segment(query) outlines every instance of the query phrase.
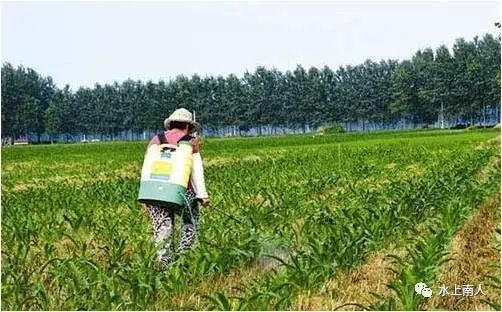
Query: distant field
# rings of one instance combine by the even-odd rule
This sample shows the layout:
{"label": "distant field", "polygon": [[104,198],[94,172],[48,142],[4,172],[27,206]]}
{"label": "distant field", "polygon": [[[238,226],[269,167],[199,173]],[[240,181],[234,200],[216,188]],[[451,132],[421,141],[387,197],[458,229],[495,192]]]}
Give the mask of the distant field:
{"label": "distant field", "polygon": [[[7,147],[2,150],[2,309],[7,310],[115,310],[200,309],[295,310],[358,309],[500,309],[500,234],[500,146],[500,131],[450,131],[431,130],[330,135],[216,139],[203,139],[202,146],[207,185],[213,206],[203,209],[199,243],[195,249],[179,258],[169,270],[161,271],[154,266],[155,254],[148,219],[136,201],[145,142],[126,142]],[[466,298],[439,297],[438,287],[442,285],[482,284],[484,294]],[[426,300],[413,292],[416,282],[425,282],[435,292],[432,298]]]}

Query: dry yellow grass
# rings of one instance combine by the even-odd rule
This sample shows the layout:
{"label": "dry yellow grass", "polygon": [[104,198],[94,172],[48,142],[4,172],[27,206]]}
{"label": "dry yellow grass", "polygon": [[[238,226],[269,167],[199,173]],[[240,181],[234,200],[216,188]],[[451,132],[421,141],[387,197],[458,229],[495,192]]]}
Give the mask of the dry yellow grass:
{"label": "dry yellow grass", "polygon": [[[207,308],[207,299],[203,298],[206,295],[214,294],[218,292],[223,292],[229,295],[237,295],[239,292],[239,287],[250,283],[254,280],[258,279],[271,272],[271,269],[264,267],[257,263],[244,268],[237,268],[224,275],[221,275],[209,278],[195,285],[188,291],[182,294],[176,294],[169,298],[170,305],[175,307],[184,308],[184,307],[196,310],[203,310]],[[157,302],[162,302],[162,300],[158,300]],[[162,309],[162,307],[158,307],[157,308]]]}
{"label": "dry yellow grass", "polygon": [[[485,205],[484,204],[470,221],[463,226],[453,240],[451,253],[454,255],[455,259],[442,269],[439,282],[449,285],[462,285],[475,282],[486,282],[486,275],[497,276],[498,272],[489,265],[500,262],[500,256],[491,245],[494,241],[495,229],[499,223],[500,217],[500,193]],[[332,310],[343,305],[351,303],[365,304],[374,301],[371,291],[384,296],[392,296],[391,292],[387,287],[388,282],[397,277],[388,268],[392,266],[392,261],[384,256],[388,254],[402,256],[406,253],[403,248],[392,248],[372,254],[365,263],[356,270],[334,277],[326,282],[322,290],[316,293],[308,291],[299,295],[291,308],[295,310]],[[486,310],[490,308],[487,304],[481,302],[481,299],[489,300],[493,302],[500,302],[500,289],[485,290],[486,295],[475,300],[465,301],[455,303],[451,300],[440,303],[442,297],[435,297],[425,308],[476,310]],[[351,305],[346,305],[341,310],[359,310],[359,306]]]}
{"label": "dry yellow grass", "polygon": [[[386,285],[391,280],[395,278],[394,273],[387,269],[392,266],[392,260],[386,257],[387,254],[404,255],[404,249],[391,248],[386,250],[378,252],[370,256],[366,262],[358,268],[345,274],[341,274],[328,280],[320,292],[314,294],[309,291],[298,296],[292,307],[295,310],[332,310],[342,305],[350,303],[355,303],[364,304],[373,300],[375,298],[371,295],[371,291],[382,295],[391,294]],[[360,310],[359,307],[352,305],[346,305],[341,310]]]}
{"label": "dry yellow grass", "polygon": [[417,177],[423,174],[424,171],[420,164],[416,163],[406,167],[406,169],[399,173],[397,177],[398,180],[402,180],[410,178]]}
{"label": "dry yellow grass", "polygon": [[499,134],[498,136],[488,140],[480,143],[476,145],[475,149],[478,150],[488,149],[489,148],[496,145],[499,145],[501,141],[501,137]]}
{"label": "dry yellow grass", "polygon": [[23,182],[15,184],[11,189],[2,185],[2,191],[8,191],[13,192],[38,189],[44,189],[55,184],[62,184],[74,187],[81,187],[87,183],[99,181],[107,181],[119,178],[130,178],[139,177],[140,173],[140,168],[138,164],[131,164],[125,168],[116,170],[109,172],[90,173],[73,175],[57,175],[41,179],[34,179],[28,182]]}
{"label": "dry yellow grass", "polygon": [[[257,155],[248,155],[244,157],[216,157],[212,158],[204,159],[204,166],[208,167],[222,165],[228,165],[236,163],[240,161],[253,162],[261,161],[264,159],[263,158]],[[277,155],[274,155],[274,159],[278,160],[277,159]]]}
{"label": "dry yellow grass", "polygon": [[390,163],[386,165],[386,168],[389,169],[393,169],[398,165],[395,163]]}
{"label": "dry yellow grass", "polygon": [[204,159],[204,165],[209,167],[214,166],[232,164],[239,160],[238,159],[234,157],[213,157],[215,158]]}
{"label": "dry yellow grass", "polygon": [[245,157],[242,159],[245,161],[261,161],[262,159],[262,158],[256,155],[249,155]]}
{"label": "dry yellow grass", "polygon": [[36,161],[24,161],[20,162],[16,162],[5,164],[7,163],[2,163],[2,174],[4,175],[8,174],[12,172],[17,172],[22,171],[29,168],[35,167],[40,165],[40,162]]}
{"label": "dry yellow grass", "polygon": [[252,196],[248,199],[250,203],[264,207],[270,207],[272,204],[270,200],[262,196],[264,195],[258,194],[253,196]]}
{"label": "dry yellow grass", "polygon": [[492,246],[496,241],[496,234],[495,230],[500,226],[500,194],[498,194],[486,204],[480,207],[478,211],[463,225],[452,241],[450,251],[453,260],[445,264],[442,268],[436,280],[436,285],[441,285],[450,286],[449,290],[456,285],[464,285],[468,284],[475,285],[475,290],[477,289],[477,285],[481,284],[485,295],[480,294],[472,297],[454,296],[433,296],[432,300],[425,302],[423,309],[472,310],[489,310],[490,308],[487,304],[482,302],[482,300],[487,300],[500,303],[500,287],[496,289],[487,286],[488,282],[487,276],[499,276],[500,272],[491,265],[500,263],[500,253]]}
{"label": "dry yellow grass", "polygon": [[500,155],[495,155],[497,156],[492,156],[488,162],[479,173],[477,177],[477,180],[481,183],[487,182],[486,181],[490,172],[495,166],[496,164],[500,162]]}

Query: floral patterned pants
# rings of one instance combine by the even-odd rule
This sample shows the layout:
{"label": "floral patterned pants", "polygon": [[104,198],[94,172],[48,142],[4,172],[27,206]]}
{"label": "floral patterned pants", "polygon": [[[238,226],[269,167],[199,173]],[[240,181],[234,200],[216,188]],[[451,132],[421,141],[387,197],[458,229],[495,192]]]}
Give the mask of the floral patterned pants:
{"label": "floral patterned pants", "polygon": [[167,264],[173,261],[172,252],[172,239],[175,222],[175,212],[179,212],[181,216],[182,222],[180,233],[181,235],[178,248],[178,252],[182,252],[190,248],[195,242],[197,234],[199,217],[199,205],[192,190],[187,190],[185,197],[185,204],[182,208],[176,205],[171,206],[167,205],[147,205],[148,211],[151,219],[154,235],[154,239],[158,249],[157,254],[160,263]]}

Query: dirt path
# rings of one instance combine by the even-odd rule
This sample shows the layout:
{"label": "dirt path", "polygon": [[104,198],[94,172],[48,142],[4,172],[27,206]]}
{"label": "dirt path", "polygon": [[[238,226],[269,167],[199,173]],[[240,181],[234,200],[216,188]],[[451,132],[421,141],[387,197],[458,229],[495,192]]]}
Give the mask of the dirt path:
{"label": "dirt path", "polygon": [[[365,263],[356,269],[347,273],[336,276],[328,280],[321,291],[314,294],[307,292],[299,295],[292,307],[293,310],[332,310],[345,304],[354,303],[365,304],[373,299],[371,292],[382,294],[390,293],[386,285],[391,280],[395,278],[394,273],[387,269],[390,267],[393,261],[385,256],[391,254],[404,255],[405,251],[404,248],[389,248],[371,255]],[[343,310],[361,310],[360,306],[348,305],[340,309]]]}
{"label": "dirt path", "polygon": [[436,282],[437,287],[442,285],[449,286],[449,292],[454,292],[455,285],[460,286],[468,284],[474,285],[474,292],[481,283],[484,295],[480,294],[471,297],[461,296],[433,296],[431,300],[426,302],[422,308],[427,309],[466,310],[490,310],[490,306],[485,301],[500,303],[500,282],[496,288],[490,282],[488,276],[500,277],[500,241],[495,230],[500,229],[500,192],[487,203],[480,207],[478,211],[463,225],[453,239],[450,245],[450,254],[454,259],[442,266]]}
{"label": "dirt path", "polygon": [[[169,300],[171,309],[182,309],[207,310],[208,299],[204,298],[205,295],[214,295],[215,293],[222,292],[231,295],[235,295],[239,292],[238,288],[273,272],[270,268],[264,267],[258,263],[242,268],[237,268],[233,269],[228,273],[209,278],[191,287],[187,292],[180,294],[174,294]],[[165,305],[161,307],[159,303],[166,302],[163,300],[158,300],[155,309],[166,309]]]}

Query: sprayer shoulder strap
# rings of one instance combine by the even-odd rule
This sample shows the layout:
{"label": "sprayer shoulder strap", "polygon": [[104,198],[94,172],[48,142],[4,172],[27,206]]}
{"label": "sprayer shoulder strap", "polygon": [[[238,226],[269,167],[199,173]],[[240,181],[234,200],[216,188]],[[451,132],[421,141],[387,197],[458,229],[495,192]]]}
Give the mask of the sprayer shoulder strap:
{"label": "sprayer shoulder strap", "polygon": [[193,139],[194,137],[187,134],[187,135],[184,136],[178,140],[178,144],[180,141],[189,141]]}
{"label": "sprayer shoulder strap", "polygon": [[157,135],[157,136],[159,140],[160,144],[166,144],[168,143],[166,139],[165,134],[166,133],[162,132],[158,134]]}
{"label": "sprayer shoulder strap", "polygon": [[[162,132],[162,133],[157,134],[157,136],[159,140],[160,144],[168,144],[168,142],[166,138],[165,133]],[[181,141],[189,141],[193,139],[194,139],[194,137],[190,135],[184,135],[184,136],[180,138],[177,142],[178,143]]]}

